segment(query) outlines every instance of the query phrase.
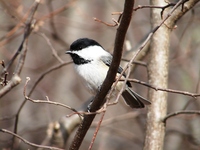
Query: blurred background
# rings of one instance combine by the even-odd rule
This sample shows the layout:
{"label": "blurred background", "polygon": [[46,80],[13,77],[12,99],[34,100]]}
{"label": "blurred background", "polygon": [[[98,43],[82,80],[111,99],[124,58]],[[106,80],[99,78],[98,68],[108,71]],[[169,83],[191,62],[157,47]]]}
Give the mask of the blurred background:
{"label": "blurred background", "polygon": [[[31,90],[38,79],[43,73],[61,63],[53,55],[50,43],[56,51],[59,57],[65,62],[71,61],[71,58],[64,52],[69,49],[69,45],[75,40],[82,37],[86,37],[94,39],[100,43],[106,49],[112,54],[117,26],[109,26],[94,20],[96,18],[111,25],[115,24],[112,19],[118,20],[119,15],[111,15],[115,12],[122,12],[124,1],[108,0],[79,1],[71,0],[42,0],[38,8],[34,17],[38,22],[28,40],[28,47],[24,66],[20,76],[22,80],[21,83],[0,99],[0,127],[12,131],[14,130],[15,116],[24,100],[23,93],[26,77],[31,77],[26,89],[27,93]],[[192,11],[190,11],[177,23],[177,27],[173,30],[171,36],[169,64],[169,88],[194,93],[200,93],[199,85],[200,73],[200,4],[197,4]],[[146,124],[146,108],[142,109],[132,109],[126,106],[121,99],[118,104],[108,107],[104,119],[110,121],[102,125],[96,139],[93,149],[97,149],[128,150],[135,149],[139,150],[143,149]],[[76,109],[81,107],[91,96],[82,84],[74,71],[73,64],[71,63],[45,75],[37,85],[30,97],[34,99],[46,100],[46,95],[52,101],[63,103]],[[23,39],[24,27],[25,25],[23,19],[30,10],[33,4],[34,0],[0,0],[0,61],[4,60],[5,64],[7,64],[19,47]],[[48,124],[55,121],[59,121],[63,117],[73,112],[68,109],[50,104],[33,103],[28,100],[21,110],[17,126],[19,135],[31,142],[41,144],[45,137]],[[200,148],[200,117],[197,115],[180,115],[169,119],[166,126],[165,149],[176,150],[180,149],[185,150],[196,150]],[[143,40],[151,30],[150,17],[150,8],[136,10],[133,14],[132,20],[127,33],[124,49],[123,59],[131,59],[134,53]],[[199,98],[195,99],[185,95],[169,93],[168,100],[168,113],[186,109],[191,110],[199,110],[200,106]],[[130,77],[146,82],[148,82],[148,78],[146,65],[148,62],[148,45],[138,59],[145,65],[135,65]],[[12,142],[12,136],[4,133],[0,132],[0,149],[9,149]],[[99,120],[101,115],[97,115],[93,125],[86,136],[81,149],[87,149],[92,138],[95,129],[95,125]],[[133,83],[133,89],[142,96],[148,98],[148,88],[142,85]],[[8,71],[8,80],[12,77],[15,72],[15,68],[19,62],[17,58]],[[36,149],[22,142],[15,149]],[[139,5],[149,5],[149,0],[135,1],[135,8]],[[73,138],[75,131],[74,131],[67,142],[69,147],[70,142]],[[126,61],[122,61],[122,65],[125,65]]]}

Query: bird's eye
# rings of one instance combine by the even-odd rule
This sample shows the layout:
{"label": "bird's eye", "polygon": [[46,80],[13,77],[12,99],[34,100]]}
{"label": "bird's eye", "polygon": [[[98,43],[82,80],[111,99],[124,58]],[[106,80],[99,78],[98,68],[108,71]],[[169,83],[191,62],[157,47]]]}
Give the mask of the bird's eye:
{"label": "bird's eye", "polygon": [[80,46],[79,49],[80,50],[83,48]]}

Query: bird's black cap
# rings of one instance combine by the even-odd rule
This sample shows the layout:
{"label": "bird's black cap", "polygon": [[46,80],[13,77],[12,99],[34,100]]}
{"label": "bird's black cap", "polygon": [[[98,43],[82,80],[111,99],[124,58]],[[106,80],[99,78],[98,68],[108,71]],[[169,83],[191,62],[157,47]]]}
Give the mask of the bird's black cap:
{"label": "bird's black cap", "polygon": [[78,51],[84,48],[91,46],[96,46],[94,45],[99,46],[103,47],[99,44],[99,43],[92,39],[86,38],[81,38],[79,39],[78,39],[71,44],[70,46],[70,50],[73,51]]}

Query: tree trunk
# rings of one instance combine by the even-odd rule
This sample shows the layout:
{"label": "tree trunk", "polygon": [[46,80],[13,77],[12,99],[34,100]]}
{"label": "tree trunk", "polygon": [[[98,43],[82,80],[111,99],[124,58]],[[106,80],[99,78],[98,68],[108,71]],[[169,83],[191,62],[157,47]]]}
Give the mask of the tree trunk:
{"label": "tree trunk", "polygon": [[[168,76],[168,65],[169,43],[169,36],[170,30],[164,25],[162,25],[154,35],[153,35],[150,46],[150,59],[148,65],[148,67],[149,83],[157,87],[167,88]],[[167,92],[157,91],[150,89],[149,92],[149,98],[152,102],[151,107],[150,105],[148,109],[147,122],[147,129],[145,143],[144,150],[159,150],[163,149],[165,132],[165,125],[162,121],[162,119],[166,116],[167,106]],[[152,29],[153,29],[162,21],[161,16],[161,10],[159,9],[152,9],[151,12],[151,17]],[[163,6],[167,4],[162,0],[151,0],[151,5],[159,6]]]}

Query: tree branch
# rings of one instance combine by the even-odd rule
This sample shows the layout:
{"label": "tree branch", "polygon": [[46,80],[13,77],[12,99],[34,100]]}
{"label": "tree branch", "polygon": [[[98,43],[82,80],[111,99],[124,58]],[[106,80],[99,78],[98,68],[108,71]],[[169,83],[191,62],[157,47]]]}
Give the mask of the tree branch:
{"label": "tree branch", "polygon": [[[53,71],[54,71],[62,67],[71,63],[71,61],[67,62],[65,62],[63,63],[52,67],[40,75],[33,86],[30,91],[27,95],[27,97],[31,96],[31,95],[36,87],[45,76]],[[17,128],[19,116],[22,109],[26,103],[27,101],[27,99],[24,99],[24,100],[20,106],[17,112],[14,125],[14,133],[17,133]]]}
{"label": "tree branch", "polygon": [[163,118],[165,119],[162,120],[165,124],[166,122],[169,118],[182,114],[193,115],[200,115],[200,111],[196,110],[180,110],[182,111],[178,111],[168,114],[169,115],[165,115],[167,116]]}
{"label": "tree branch", "polygon": [[[157,91],[163,91],[167,92],[172,93],[180,94],[193,97],[194,98],[196,98],[200,96],[200,93],[193,93],[186,91],[177,90],[164,88],[157,87],[142,81],[135,79],[128,79],[128,81],[140,84],[148,87],[153,89]],[[122,81],[124,81],[123,79]]]}
{"label": "tree branch", "polygon": [[[120,62],[122,54],[122,50],[126,33],[130,23],[132,15],[132,11],[134,4],[134,0],[125,0],[124,9],[122,17],[121,22],[118,29],[117,30],[115,41],[115,45],[114,49],[113,58],[112,62],[105,80],[101,88],[99,93],[95,96],[94,101],[91,106],[90,112],[94,112],[100,108],[100,107],[103,103],[106,96],[114,81]],[[81,123],[69,149],[72,150],[78,150],[90,126],[95,116],[96,115],[88,115],[90,116],[85,115],[82,123]]]}
{"label": "tree branch", "polygon": [[25,143],[33,147],[35,147],[39,148],[37,147],[41,148],[55,150],[64,150],[62,149],[50,146],[45,146],[32,143],[28,141],[22,137],[8,130],[4,129],[0,129],[0,132],[6,133],[12,135],[17,138],[24,142]]}

